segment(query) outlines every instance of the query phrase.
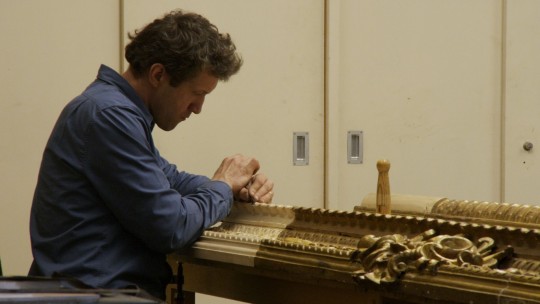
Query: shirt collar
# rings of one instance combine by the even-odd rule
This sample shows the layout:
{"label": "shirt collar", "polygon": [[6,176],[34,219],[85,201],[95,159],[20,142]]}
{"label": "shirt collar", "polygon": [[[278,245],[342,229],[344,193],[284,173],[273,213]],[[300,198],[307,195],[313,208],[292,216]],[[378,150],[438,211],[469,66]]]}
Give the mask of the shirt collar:
{"label": "shirt collar", "polygon": [[126,79],[117,72],[111,68],[107,66],[102,64],[99,69],[97,77],[100,80],[117,87],[125,94],[127,98],[133,102],[137,107],[141,109],[145,119],[153,128],[154,125],[153,118],[143,101],[136,92]]}

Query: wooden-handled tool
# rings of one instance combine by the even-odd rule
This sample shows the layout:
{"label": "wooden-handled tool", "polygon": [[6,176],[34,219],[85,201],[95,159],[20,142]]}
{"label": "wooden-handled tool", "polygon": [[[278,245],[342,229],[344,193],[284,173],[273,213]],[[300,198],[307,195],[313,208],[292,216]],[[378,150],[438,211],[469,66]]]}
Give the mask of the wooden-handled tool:
{"label": "wooden-handled tool", "polygon": [[376,212],[383,214],[391,214],[391,200],[389,179],[388,172],[390,168],[390,163],[386,160],[380,160],[377,162],[378,176],[377,188],[376,207]]}

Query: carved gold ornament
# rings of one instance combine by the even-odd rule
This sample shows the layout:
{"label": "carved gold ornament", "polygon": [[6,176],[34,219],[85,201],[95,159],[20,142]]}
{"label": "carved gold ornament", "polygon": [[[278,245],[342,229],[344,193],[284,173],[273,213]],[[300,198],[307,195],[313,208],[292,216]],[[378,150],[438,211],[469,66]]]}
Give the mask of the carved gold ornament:
{"label": "carved gold ornament", "polygon": [[493,253],[494,245],[493,239],[486,237],[479,239],[476,245],[471,240],[459,235],[437,235],[433,228],[412,238],[397,234],[379,237],[377,238],[371,235],[362,238],[361,244],[369,243],[369,247],[365,249],[360,249],[351,256],[351,260],[361,264],[364,269],[354,272],[354,278],[358,280],[366,278],[378,284],[382,282],[395,282],[405,271],[430,272],[435,274],[438,266],[443,265],[451,265],[463,267],[478,267],[495,268],[502,259],[512,256],[513,251],[510,246],[504,250]]}

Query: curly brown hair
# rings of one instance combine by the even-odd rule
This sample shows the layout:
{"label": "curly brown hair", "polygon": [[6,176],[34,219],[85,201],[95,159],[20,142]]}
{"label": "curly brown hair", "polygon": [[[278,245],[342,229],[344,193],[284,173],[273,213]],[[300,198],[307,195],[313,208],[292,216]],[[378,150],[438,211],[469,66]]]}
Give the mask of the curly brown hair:
{"label": "curly brown hair", "polygon": [[214,76],[223,81],[227,80],[239,70],[243,62],[229,34],[220,33],[217,28],[201,15],[175,10],[154,21],[143,28],[127,35],[131,40],[125,49],[125,57],[137,78],[146,74],[154,63],[162,63],[171,78],[170,85],[175,86],[194,77],[201,71],[206,69]]}

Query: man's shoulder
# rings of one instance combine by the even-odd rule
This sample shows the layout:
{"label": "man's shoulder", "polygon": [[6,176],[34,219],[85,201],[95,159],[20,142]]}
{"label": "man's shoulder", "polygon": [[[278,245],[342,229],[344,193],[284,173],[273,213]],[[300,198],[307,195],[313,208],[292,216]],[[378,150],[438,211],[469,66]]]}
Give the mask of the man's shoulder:
{"label": "man's shoulder", "polygon": [[118,87],[111,85],[105,83],[95,82],[86,89],[81,95],[81,99],[85,99],[91,102],[99,110],[103,110],[107,108],[114,107],[136,108],[136,106]]}
{"label": "man's shoulder", "polygon": [[59,119],[61,121],[65,121],[73,127],[77,126],[79,129],[87,129],[88,125],[93,125],[97,122],[103,123],[110,120],[111,117],[122,117],[122,119],[129,118],[138,122],[146,121],[142,112],[134,103],[119,90],[113,86],[105,84],[100,84],[96,82],[91,85],[83,92],[66,105]]}

